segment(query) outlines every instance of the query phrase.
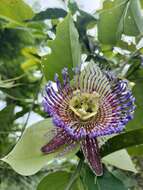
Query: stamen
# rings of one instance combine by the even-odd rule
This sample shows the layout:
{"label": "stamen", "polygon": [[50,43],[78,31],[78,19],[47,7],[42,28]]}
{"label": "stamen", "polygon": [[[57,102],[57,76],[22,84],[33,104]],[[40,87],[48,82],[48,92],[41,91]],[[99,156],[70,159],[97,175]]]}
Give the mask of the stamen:
{"label": "stamen", "polygon": [[61,88],[61,85],[58,74],[56,73],[54,77],[54,79],[57,85],[58,90],[62,89]]}
{"label": "stamen", "polygon": [[77,90],[73,92],[73,96],[71,100],[70,101],[69,105],[70,109],[75,113],[73,114],[77,115],[81,120],[85,121],[96,115],[98,111],[99,105],[99,94],[95,92],[89,93],[82,93],[78,90]]}
{"label": "stamen", "polygon": [[68,69],[66,68],[65,67],[62,71],[63,79],[64,85],[65,87],[68,83],[69,85],[69,80]]}

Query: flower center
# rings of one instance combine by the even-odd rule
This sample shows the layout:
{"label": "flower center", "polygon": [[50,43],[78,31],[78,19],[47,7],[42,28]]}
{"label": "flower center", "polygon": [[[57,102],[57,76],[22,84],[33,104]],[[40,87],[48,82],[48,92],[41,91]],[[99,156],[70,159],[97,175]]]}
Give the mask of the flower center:
{"label": "flower center", "polygon": [[85,93],[81,93],[79,90],[75,90],[73,94],[74,94],[72,98],[69,103],[69,106],[72,111],[82,120],[84,121],[87,120],[96,115],[99,107],[99,97],[100,97],[98,93],[94,92],[92,94],[84,92]]}

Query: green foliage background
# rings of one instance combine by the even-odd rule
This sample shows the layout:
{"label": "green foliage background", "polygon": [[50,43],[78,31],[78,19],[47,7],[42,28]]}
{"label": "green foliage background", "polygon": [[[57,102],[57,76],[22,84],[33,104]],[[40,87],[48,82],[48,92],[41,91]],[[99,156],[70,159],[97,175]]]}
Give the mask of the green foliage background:
{"label": "green foliage background", "polygon": [[[63,190],[123,190],[143,190],[143,184],[142,162],[143,158],[143,54],[143,18],[142,14],[143,4],[143,0],[104,0],[102,9],[90,14],[80,9],[75,1],[64,1],[66,9],[58,8],[48,8],[37,13],[33,11],[31,7],[22,0],[0,0],[0,158],[4,158],[0,163],[0,190],[16,190],[48,190],[54,190],[58,189]],[[70,156],[76,154],[73,152],[67,156],[65,161],[59,162],[53,158],[59,153],[45,157],[40,155],[40,147],[45,141],[50,140],[53,134],[43,139],[42,135],[52,129],[53,125],[48,115],[43,110],[41,103],[42,90],[48,79],[52,81],[55,72],[60,75],[62,67],[72,68],[80,63],[82,56],[82,61],[93,61],[101,66],[111,70],[119,77],[128,79],[134,95],[136,98],[136,109],[134,119],[128,124],[124,133],[111,138],[102,146],[101,153],[105,167],[105,171],[103,177],[95,177],[83,160],[81,152],[71,158]],[[34,113],[43,118],[42,122],[33,124],[30,128],[27,128],[32,113]],[[79,157],[82,162],[77,165]],[[70,75],[72,79],[72,71]],[[20,137],[23,137],[19,142]],[[49,164],[46,163],[50,160]]]}

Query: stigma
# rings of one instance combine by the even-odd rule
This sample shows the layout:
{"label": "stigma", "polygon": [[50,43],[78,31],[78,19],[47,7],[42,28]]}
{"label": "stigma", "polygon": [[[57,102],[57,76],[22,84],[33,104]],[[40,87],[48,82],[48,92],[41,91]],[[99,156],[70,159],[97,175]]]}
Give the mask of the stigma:
{"label": "stigma", "polygon": [[76,116],[83,121],[89,120],[90,119],[95,116],[96,116],[97,113],[99,108],[99,103],[100,97],[98,93],[94,91],[95,92],[90,93],[84,92],[79,91],[81,90],[77,90],[73,92],[73,96],[71,100],[69,102],[69,107]]}

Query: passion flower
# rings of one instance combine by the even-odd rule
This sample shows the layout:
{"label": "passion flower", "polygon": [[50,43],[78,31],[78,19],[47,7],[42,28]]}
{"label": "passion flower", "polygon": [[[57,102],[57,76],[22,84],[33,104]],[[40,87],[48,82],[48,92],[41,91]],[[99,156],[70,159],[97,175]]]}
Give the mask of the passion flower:
{"label": "passion flower", "polygon": [[132,119],[135,107],[134,103],[135,99],[133,96],[126,80],[122,80],[114,76],[109,72],[102,70],[95,64],[90,63],[82,69],[80,68],[74,70],[74,80],[71,82],[69,79],[68,70],[65,68],[62,70],[63,80],[62,84],[59,79],[57,73],[55,76],[55,80],[57,89],[53,88],[51,81],[47,84],[45,89],[46,93],[44,96],[43,104],[46,112],[48,112],[53,119],[53,123],[57,128],[57,133],[53,139],[49,143],[45,145],[41,149],[43,153],[48,154],[53,152],[66,145],[73,148],[75,147],[75,145],[80,143],[83,153],[89,165],[93,171],[97,175],[102,175],[103,172],[101,160],[99,147],[97,137],[119,133],[123,130],[128,121]]}

